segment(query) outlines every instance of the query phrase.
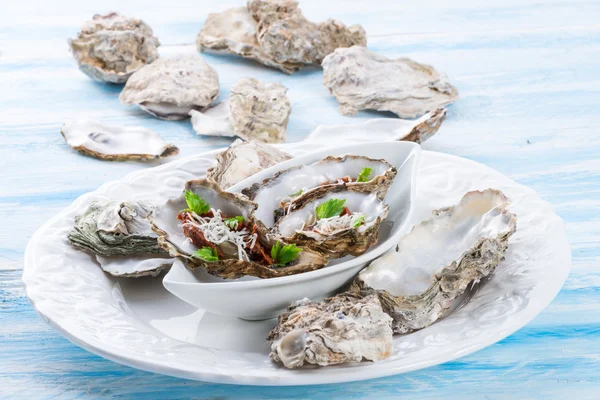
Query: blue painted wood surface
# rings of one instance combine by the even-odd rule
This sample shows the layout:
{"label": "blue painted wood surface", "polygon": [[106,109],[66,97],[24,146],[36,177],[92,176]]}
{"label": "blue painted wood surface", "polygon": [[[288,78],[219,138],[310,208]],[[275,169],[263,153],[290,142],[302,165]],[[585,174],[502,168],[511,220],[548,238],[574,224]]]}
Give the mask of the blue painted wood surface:
{"label": "blue painted wood surface", "polygon": [[[214,2],[195,0],[168,2],[110,0],[95,4],[64,0],[45,2],[22,0],[3,5],[0,15],[0,367],[0,398],[139,398],[304,399],[321,398],[386,399],[409,398],[432,399],[600,399],[600,140],[600,45],[600,1],[479,0],[363,1],[300,1],[305,14],[315,21],[333,17],[366,27],[370,48],[387,56],[408,56],[446,72],[462,94],[437,136],[423,147],[480,161],[539,191],[566,221],[573,254],[573,271],[557,299],[529,325],[496,345],[453,362],[404,375],[350,384],[286,388],[238,387],[187,381],[135,370],[92,355],[67,341],[38,318],[25,298],[20,279],[24,249],[30,236],[41,224],[80,195],[136,169],[149,167],[141,163],[108,163],[81,156],[67,147],[58,131],[64,120],[88,116],[110,123],[148,126],[181,148],[183,156],[229,144],[227,140],[198,138],[187,122],[162,122],[117,102],[120,87],[96,84],[78,71],[66,47],[66,38],[75,35],[81,23],[96,13],[114,9],[146,20],[162,41],[162,55],[194,51],[193,41],[207,13],[245,3],[241,1]],[[321,71],[312,68],[290,77],[233,57],[205,56],[221,75],[222,99],[227,99],[229,87],[240,77],[248,75],[287,85],[293,109],[288,130],[288,141],[298,141],[319,124],[349,123],[378,116],[373,112],[345,118],[337,112],[337,104],[322,85]]]}

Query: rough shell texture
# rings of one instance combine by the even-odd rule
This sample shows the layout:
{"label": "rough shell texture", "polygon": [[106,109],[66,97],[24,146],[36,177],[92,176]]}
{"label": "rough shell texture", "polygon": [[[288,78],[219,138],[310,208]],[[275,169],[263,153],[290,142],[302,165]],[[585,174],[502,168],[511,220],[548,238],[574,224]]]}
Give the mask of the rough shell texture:
{"label": "rough shell texture", "polygon": [[415,125],[413,129],[406,135],[398,140],[415,142],[421,144],[436,134],[441,125],[446,118],[447,114],[447,109],[438,109],[425,114],[429,118],[423,118],[423,121]]}
{"label": "rough shell texture", "polygon": [[61,133],[68,144],[74,149],[84,154],[100,159],[114,161],[137,160],[149,160],[178,154],[179,150],[176,146],[167,143],[155,132],[149,129],[141,127],[124,127],[107,125],[89,120],[65,122],[61,129]]}
{"label": "rough shell texture", "polygon": [[230,118],[234,133],[245,140],[255,140],[270,143],[276,143],[285,142],[285,133],[291,109],[290,102],[286,95],[287,88],[278,83],[265,83],[253,78],[242,78],[231,87],[230,108]]}
{"label": "rough shell texture", "polygon": [[212,13],[208,15],[203,27],[197,36],[196,44],[199,51],[209,51],[230,53],[254,60],[266,66],[278,69],[286,73],[290,74],[300,69],[303,64],[293,63],[278,63],[260,48],[259,44],[256,37],[257,29],[257,24],[248,11],[247,7],[235,7],[219,13]]}
{"label": "rough shell texture", "polygon": [[[211,263],[191,255],[197,248],[184,236],[181,225],[177,219],[177,213],[187,207],[183,195],[178,198],[170,200],[164,205],[157,208],[152,219],[152,228],[159,236],[159,244],[174,257],[181,257],[190,268],[204,267],[208,273],[228,279],[235,279],[245,276],[255,276],[261,278],[268,278],[291,275],[318,269],[326,265],[328,261],[327,257],[307,249],[303,249],[298,258],[292,263],[284,267],[272,266],[271,267],[254,262],[235,259],[222,259]],[[241,215],[251,226],[255,221],[252,214],[257,205],[249,200],[244,196],[223,191],[214,181],[203,179],[188,182],[185,189],[198,194],[214,208],[222,210],[225,215]],[[266,233],[259,232],[259,239],[268,250],[274,243],[266,239]]]}
{"label": "rough shell texture", "polygon": [[368,296],[360,299],[347,295],[339,295],[317,303],[306,299],[293,303],[284,314],[279,317],[278,323],[270,333],[268,339],[271,344],[270,358],[288,368],[296,368],[306,364],[315,364],[323,366],[366,360],[377,361],[389,357],[393,350],[391,318],[383,311],[377,296]]}
{"label": "rough shell texture", "polygon": [[354,25],[347,27],[339,21],[331,19],[321,23],[314,23],[306,19],[298,8],[296,1],[278,0],[250,0],[247,7],[258,24],[257,38],[261,48],[278,62],[282,63],[286,62],[310,64],[321,63],[324,57],[340,47],[347,47],[355,45],[366,46],[366,33],[360,25]]}
{"label": "rough shell texture", "polygon": [[468,286],[491,274],[504,257],[510,237],[516,231],[516,216],[507,210],[507,199],[501,192],[490,189],[482,192],[468,192],[458,205],[435,211],[432,218],[418,225],[400,241],[395,251],[388,253],[360,272],[350,288],[350,292],[364,295],[377,294],[385,311],[394,319],[393,326],[394,332],[405,333],[427,327],[444,315],[453,301],[466,290]]}
{"label": "rough shell texture", "polygon": [[219,102],[219,103],[203,111],[191,110],[189,114],[191,118],[192,127],[197,134],[201,136],[211,136],[232,137],[236,136],[230,122],[230,117],[229,102]]}
{"label": "rough shell texture", "polygon": [[136,104],[158,118],[172,120],[188,118],[191,109],[205,109],[215,100],[219,92],[219,84],[217,72],[198,55],[182,55],[177,57],[167,58],[162,58],[142,68],[131,76],[120,95],[120,101],[125,104]]}
{"label": "rough shell texture", "polygon": [[77,38],[68,40],[71,51],[79,66],[80,70],[96,80],[117,83],[124,83],[136,71],[146,64],[151,63],[160,57],[157,48],[160,42],[154,36],[151,28],[141,20],[126,17],[114,12],[104,15],[95,15],[91,21],[87,21],[82,27],[82,31],[78,33]]}
{"label": "rough shell texture", "polygon": [[392,112],[403,118],[416,118],[432,110],[440,109],[453,102],[459,97],[455,87],[450,84],[446,76],[436,71],[433,67],[418,63],[408,58],[389,59],[358,45],[348,48],[339,48],[323,60],[324,84],[339,102],[341,114],[350,115],[364,109],[369,109]]}
{"label": "rough shell texture", "polygon": [[221,188],[226,189],[262,170],[292,158],[292,156],[269,145],[255,141],[249,142],[238,139],[226,150],[216,156],[217,165],[207,170],[207,177],[217,182]]}
{"label": "rough shell texture", "polygon": [[148,276],[155,277],[171,268],[174,260],[166,254],[160,258],[156,255],[139,255],[123,257],[124,256],[112,256],[108,257],[104,256],[96,255],[96,259],[103,271],[113,276],[117,277],[134,278]]}

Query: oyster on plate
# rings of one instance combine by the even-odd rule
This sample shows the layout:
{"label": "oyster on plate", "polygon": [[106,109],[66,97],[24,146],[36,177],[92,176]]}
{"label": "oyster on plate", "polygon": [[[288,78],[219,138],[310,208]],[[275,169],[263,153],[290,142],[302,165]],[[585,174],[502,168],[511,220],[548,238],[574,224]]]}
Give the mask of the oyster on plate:
{"label": "oyster on plate", "polygon": [[301,248],[268,238],[257,223],[253,215],[256,204],[241,195],[225,192],[213,181],[202,179],[187,182],[183,195],[166,203],[155,211],[152,220],[152,227],[159,235],[159,244],[173,256],[182,257],[190,268],[203,267],[211,274],[225,278],[234,279],[248,275],[263,278],[269,278],[290,275],[319,269],[327,264],[328,260],[326,256],[306,248]]}
{"label": "oyster on plate", "polygon": [[103,15],[95,14],[92,20],[86,22],[76,38],[68,40],[71,51],[81,71],[95,80],[114,83],[124,83],[132,74],[143,66],[152,62],[159,58],[157,48],[160,44],[157,38],[153,36],[152,29],[142,20],[126,17],[114,12]]}
{"label": "oyster on plate", "polygon": [[385,160],[353,155],[348,155],[341,157],[330,156],[311,164],[293,167],[279,172],[271,177],[242,190],[243,194],[247,196],[253,201],[260,205],[257,210],[256,215],[266,226],[272,227],[276,221],[284,215],[297,209],[299,205],[304,204],[303,197],[308,196],[317,197],[322,193],[330,191],[333,186],[343,186],[349,190],[375,194],[378,199],[383,200],[396,175],[396,169]]}
{"label": "oyster on plate", "polygon": [[317,303],[305,298],[292,304],[279,318],[278,323],[269,334],[268,339],[271,345],[270,358],[276,362],[281,362],[286,368],[296,368],[306,364],[316,364],[322,366],[333,365],[348,362],[358,362],[364,359],[374,361],[382,360],[390,356],[393,350],[391,319],[383,310],[377,296],[373,295],[355,299],[352,295],[342,294]]}
{"label": "oyster on plate", "polygon": [[105,160],[115,161],[134,160],[149,160],[178,154],[179,150],[176,146],[167,143],[155,132],[149,129],[141,127],[127,127],[107,125],[89,120],[68,121],[61,127],[61,134],[69,145],[74,149],[86,155]]}
{"label": "oyster on plate", "polygon": [[366,33],[360,25],[345,26],[342,22],[332,19],[319,23],[313,23],[304,17],[295,0],[248,0],[248,8],[251,14],[258,23],[257,38],[262,50],[279,63],[289,63],[320,64],[325,57],[337,48],[357,45],[366,46]]}
{"label": "oyster on plate", "polygon": [[451,305],[452,301],[464,292],[470,284],[475,283],[492,273],[496,267],[504,258],[510,238],[516,229],[516,216],[507,210],[508,200],[499,190],[488,190],[468,192],[457,205],[435,211],[430,219],[414,227],[412,231],[400,240],[395,251],[389,252],[362,270],[352,284],[349,292],[362,296],[376,294],[385,312],[393,318],[393,328],[395,333],[405,333],[427,327],[444,315]]}
{"label": "oyster on plate", "polygon": [[158,118],[166,120],[179,120],[188,118],[191,110],[202,110],[208,107],[216,98],[219,92],[219,84],[217,72],[203,60],[200,55],[184,55],[168,58],[161,58],[154,62],[141,68],[129,78],[119,97],[120,101],[125,104],[135,104],[145,111]]}
{"label": "oyster on plate", "polygon": [[278,219],[272,230],[274,236],[278,237],[287,242],[310,248],[328,255],[332,258],[339,258],[348,255],[358,256],[364,253],[377,242],[379,227],[388,214],[390,208],[378,198],[376,193],[371,193],[372,188],[368,185],[356,186],[352,191],[345,185],[333,185],[326,192],[316,191],[307,194],[297,201],[295,209]]}
{"label": "oyster on plate", "polygon": [[103,200],[92,202],[84,212],[76,217],[74,226],[67,236],[71,244],[75,247],[93,253],[104,271],[114,276],[128,277],[155,276],[164,270],[170,267],[173,261],[163,249],[158,244],[158,235],[153,232],[148,217],[152,214],[154,206],[144,202],[136,201],[115,201]]}
{"label": "oyster on plate", "polygon": [[208,15],[203,27],[197,36],[196,44],[199,51],[210,51],[220,53],[224,52],[241,56],[245,58],[252,59],[266,66],[278,69],[288,74],[295,72],[301,68],[303,64],[286,62],[280,63],[276,61],[261,49],[256,37],[257,29],[257,23],[252,17],[246,7],[235,7],[219,13],[212,13]]}
{"label": "oyster on plate", "polygon": [[348,48],[339,48],[327,56],[322,63],[324,74],[324,84],[340,104],[340,112],[345,115],[351,115],[361,110],[367,109],[392,112],[403,118],[416,118],[430,111],[442,108],[455,101],[459,97],[455,87],[451,85],[446,76],[428,65],[418,63],[408,58],[389,59],[358,45]]}
{"label": "oyster on plate", "polygon": [[254,141],[247,142],[237,138],[226,151],[220,153],[216,156],[217,166],[207,169],[207,178],[211,179],[217,183],[221,188],[226,189],[247,178],[267,168],[292,158],[292,156],[267,144]]}

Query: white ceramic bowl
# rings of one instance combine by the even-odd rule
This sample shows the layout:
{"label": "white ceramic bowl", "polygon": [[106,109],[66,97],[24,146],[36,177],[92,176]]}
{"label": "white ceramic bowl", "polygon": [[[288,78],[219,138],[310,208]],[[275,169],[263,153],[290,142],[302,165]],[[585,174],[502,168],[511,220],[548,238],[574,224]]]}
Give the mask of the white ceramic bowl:
{"label": "white ceramic bowl", "polygon": [[176,262],[163,280],[164,287],[176,296],[190,304],[216,314],[238,317],[251,320],[267,319],[278,315],[293,301],[307,297],[315,300],[319,300],[330,295],[350,282],[358,272],[374,259],[393,247],[408,230],[414,202],[416,185],[416,173],[421,146],[411,142],[384,142],[342,146],[319,151],[289,160],[262,171],[230,188],[231,192],[239,192],[255,183],[260,182],[278,172],[295,166],[309,164],[320,160],[328,156],[341,156],[349,154],[385,159],[397,168],[397,175],[385,199],[390,208],[389,216],[380,229],[378,243],[361,256],[332,260],[328,266],[318,270],[289,276],[267,279],[261,279],[246,277],[236,280],[227,280],[212,276],[200,268],[195,271],[188,270],[181,262]]}

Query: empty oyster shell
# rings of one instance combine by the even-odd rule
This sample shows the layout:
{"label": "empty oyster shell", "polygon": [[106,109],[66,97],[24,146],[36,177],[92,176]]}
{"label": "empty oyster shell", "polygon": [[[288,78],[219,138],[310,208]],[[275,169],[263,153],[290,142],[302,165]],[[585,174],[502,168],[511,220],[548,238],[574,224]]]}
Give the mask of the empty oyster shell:
{"label": "empty oyster shell", "polygon": [[141,20],[126,17],[114,12],[103,15],[94,15],[93,19],[85,23],[75,39],[69,39],[68,43],[81,71],[95,80],[116,83],[124,83],[136,71],[146,64],[150,63],[159,58],[158,48],[159,42],[148,25]]}
{"label": "empty oyster shell", "polygon": [[[158,243],[173,256],[182,257],[190,268],[203,267],[211,274],[231,279],[239,278],[247,275],[268,278],[290,275],[319,269],[327,264],[327,257],[305,248],[299,253],[298,258],[284,266],[271,265],[251,260],[249,247],[236,244],[232,240],[219,237],[213,241],[207,239],[212,236],[212,227],[222,225],[225,217],[243,216],[243,229],[235,231],[242,235],[244,243],[251,243],[268,255],[275,242],[267,239],[266,234],[260,231],[252,214],[257,205],[244,196],[222,191],[214,181],[204,180],[188,181],[185,191],[191,191],[198,195],[211,206],[212,217],[204,217],[207,225],[186,222],[182,225],[178,220],[179,213],[186,208],[185,196],[170,200],[163,206],[157,208],[152,217],[152,227],[159,235]],[[218,259],[213,262],[195,256],[194,252],[200,249],[184,233],[184,229],[195,229],[194,236],[219,252]]]}
{"label": "empty oyster shell", "polygon": [[393,332],[404,333],[427,327],[441,317],[455,299],[467,289],[468,285],[489,275],[504,258],[509,239],[516,229],[516,216],[507,210],[507,199],[500,191],[489,189],[482,191],[468,192],[456,206],[434,211],[432,218],[418,225],[398,243],[396,251],[389,252],[361,271],[350,288],[350,293],[377,294],[384,310],[393,318]]}
{"label": "empty oyster shell", "polygon": [[191,110],[189,114],[191,118],[192,127],[197,134],[203,136],[213,136],[232,137],[236,136],[230,122],[230,117],[229,102],[219,102],[219,103],[203,111]]}
{"label": "empty oyster shell", "polygon": [[292,158],[292,156],[267,144],[253,141],[249,142],[238,139],[231,144],[227,150],[221,153],[216,156],[217,166],[211,168],[207,170],[207,177],[215,181],[221,188],[226,189],[262,170]]}
{"label": "empty oyster shell", "polygon": [[[326,193],[334,186],[344,186],[351,191],[358,190],[364,193],[373,193],[378,199],[383,200],[396,175],[396,169],[385,160],[353,155],[347,155],[343,157],[331,156],[312,164],[294,167],[279,172],[270,178],[242,190],[243,194],[259,205],[255,215],[260,220],[268,227],[272,227],[277,220],[287,213],[293,212],[299,205],[304,204],[303,197],[308,196],[318,197],[320,193]],[[359,174],[366,168],[370,169],[368,176],[364,176],[365,181],[359,182]]]}
{"label": "empty oyster shell", "polygon": [[[295,210],[281,217],[274,225],[273,234],[287,242],[297,244],[327,254],[332,258],[339,258],[350,254],[356,256],[361,255],[377,242],[379,228],[382,222],[387,216],[389,207],[377,198],[377,193],[371,193],[371,186],[356,186],[351,192],[346,185],[336,185],[331,187],[326,192],[314,191],[302,197],[296,204]],[[344,200],[344,210],[334,216],[318,218],[318,208],[329,201]]]}
{"label": "empty oyster shell", "polygon": [[450,84],[445,75],[438,72],[431,66],[418,63],[408,58],[389,59],[358,46],[347,48],[340,48],[327,56],[322,63],[324,71],[324,84],[340,103],[341,114],[350,115],[364,109],[369,109],[392,112],[403,118],[416,118],[430,111],[442,108],[458,99],[457,89]]}
{"label": "empty oyster shell", "polygon": [[82,153],[99,159],[115,161],[134,160],[149,160],[178,154],[179,150],[176,146],[167,143],[155,132],[149,129],[141,127],[124,127],[108,125],[89,120],[65,122],[61,129],[61,133],[68,144],[74,149]]}
{"label": "empty oyster shell", "polygon": [[278,323],[268,336],[271,346],[270,358],[288,368],[297,368],[306,363],[324,366],[350,362],[358,362],[364,359],[374,361],[382,360],[390,356],[393,350],[391,319],[383,310],[377,297],[372,295],[360,299],[343,294],[315,303],[306,298],[294,303],[279,318]]}
{"label": "empty oyster shell", "polygon": [[210,13],[197,37],[196,44],[199,51],[210,51],[219,53],[223,52],[237,55],[254,60],[266,66],[278,69],[286,73],[290,74],[300,69],[303,64],[293,63],[281,63],[277,62],[261,49],[256,38],[257,28],[257,24],[248,11],[247,7],[235,7],[219,13]]}
{"label": "empty oyster shell", "polygon": [[171,58],[161,58],[151,64],[145,66],[131,76],[120,95],[120,101],[125,104],[135,104],[145,111],[158,118],[168,120],[179,120],[188,118],[191,110],[202,110],[208,107],[216,98],[219,92],[219,84],[217,72],[198,55],[183,55]]}

